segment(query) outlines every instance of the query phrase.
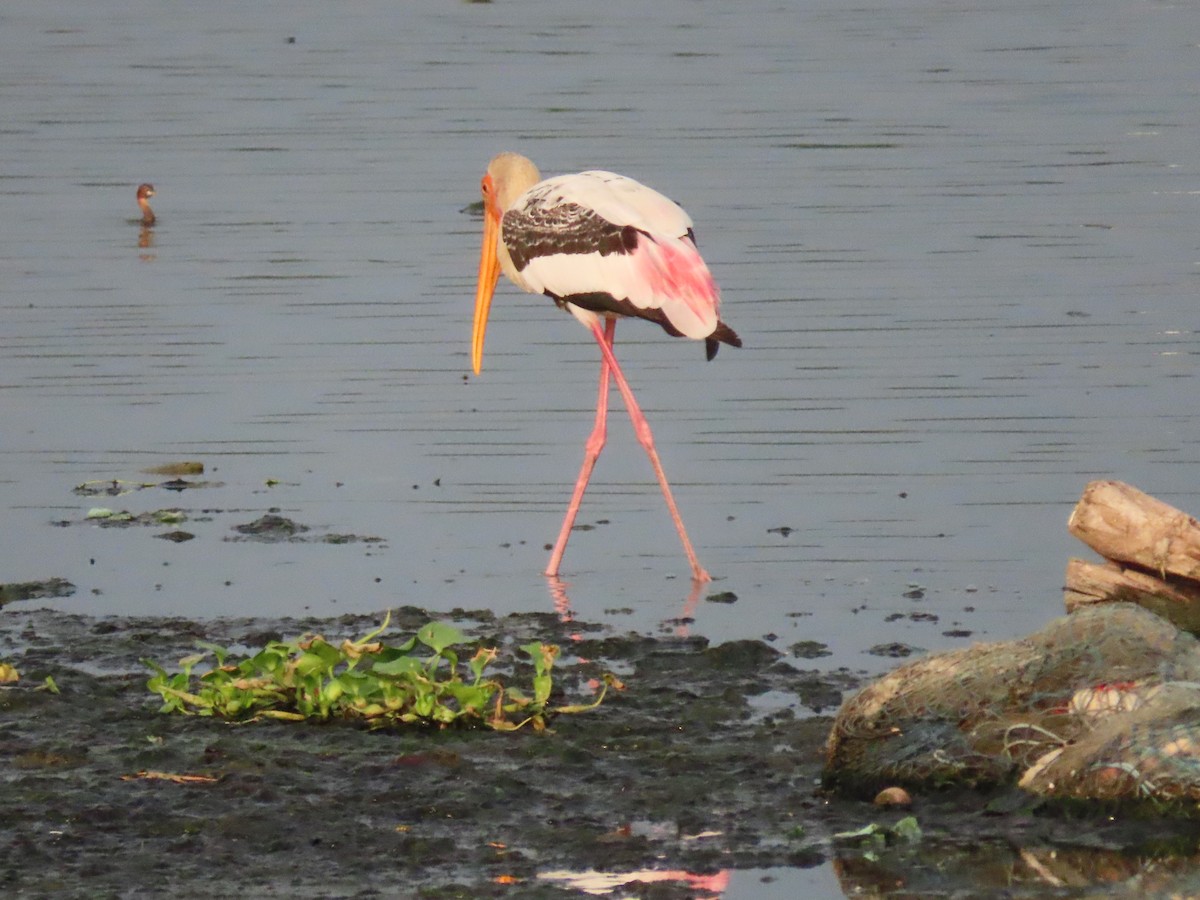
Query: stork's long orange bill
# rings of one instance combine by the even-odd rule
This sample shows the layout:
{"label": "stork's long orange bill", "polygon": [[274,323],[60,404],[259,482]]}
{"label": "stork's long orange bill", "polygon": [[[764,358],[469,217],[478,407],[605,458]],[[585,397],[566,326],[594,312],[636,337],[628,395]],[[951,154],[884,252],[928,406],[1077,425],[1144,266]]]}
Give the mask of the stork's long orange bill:
{"label": "stork's long orange bill", "polygon": [[475,304],[472,343],[472,363],[475,374],[479,374],[481,370],[484,343],[491,302],[500,273],[500,268],[497,252],[497,244],[500,228],[500,220],[490,209],[486,209]]}

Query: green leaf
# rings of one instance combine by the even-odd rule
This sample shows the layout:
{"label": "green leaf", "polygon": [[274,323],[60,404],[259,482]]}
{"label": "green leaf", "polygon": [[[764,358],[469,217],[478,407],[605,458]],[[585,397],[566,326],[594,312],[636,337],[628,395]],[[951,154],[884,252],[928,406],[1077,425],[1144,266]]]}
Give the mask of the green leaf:
{"label": "green leaf", "polygon": [[921,840],[923,833],[915,817],[908,816],[895,823],[891,830],[892,834],[899,839],[911,842],[916,842]]}
{"label": "green leaf", "polygon": [[[450,673],[452,677],[458,677],[454,675],[458,666],[458,654],[451,650],[445,649],[440,652],[440,656],[447,661]],[[437,659],[431,661],[431,671],[437,670]]]}
{"label": "green leaf", "polygon": [[548,674],[551,670],[559,651],[559,647],[539,642],[531,642],[520,647],[531,657],[536,671],[538,675]]}
{"label": "green leaf", "polygon": [[537,706],[544,707],[548,701],[552,688],[552,677],[548,674],[534,676],[533,680],[534,692],[534,701]]}
{"label": "green leaf", "polygon": [[528,706],[532,701],[519,688],[513,687],[509,687],[506,691],[506,698],[511,701],[510,707],[514,708]]}
{"label": "green leaf", "polygon": [[380,626],[369,633],[356,643],[365,644],[373,640],[384,631],[385,631],[390,623],[391,615],[391,609],[386,611],[384,619]]}
{"label": "green leaf", "polygon": [[203,661],[208,653],[198,653],[182,658],[179,662],[180,667],[185,674],[189,674],[196,665]]}
{"label": "green leaf", "polygon": [[298,675],[305,676],[315,672],[331,670],[336,663],[341,657],[337,650],[329,645],[320,642],[314,644],[306,651],[302,653],[296,661],[295,667]]}
{"label": "green leaf", "polygon": [[466,642],[467,636],[455,626],[441,622],[430,622],[419,630],[416,636],[419,641],[432,649],[440,655],[446,647],[456,644]]}
{"label": "green leaf", "polygon": [[382,653],[408,654],[417,646],[417,638],[415,635],[401,644],[391,647],[385,647]]}
{"label": "green leaf", "polygon": [[876,823],[871,823],[859,829],[852,831],[836,833],[832,835],[833,839],[838,840],[850,840],[864,838],[872,836],[880,831],[880,826]]}
{"label": "green leaf", "polygon": [[327,683],[321,691],[321,703],[323,707],[327,709],[330,707],[346,693],[345,688],[338,680],[334,680]]}
{"label": "green leaf", "polygon": [[435,705],[435,700],[434,695],[430,692],[421,695],[415,698],[412,706],[414,711],[418,716],[429,717],[432,715]]}
{"label": "green leaf", "polygon": [[196,646],[213,654],[216,660],[216,665],[219,667],[225,665],[224,661],[228,657],[230,650],[214,643],[203,641],[197,641]]}
{"label": "green leaf", "polygon": [[449,686],[447,690],[457,703],[461,714],[468,712],[478,713],[487,707],[495,693],[497,686],[493,683],[486,683],[482,686],[458,684]]}
{"label": "green leaf", "polygon": [[410,656],[402,656],[391,660],[377,661],[371,666],[370,671],[377,674],[391,676],[397,676],[425,672],[425,665],[423,661]]}
{"label": "green leaf", "polygon": [[271,643],[253,657],[242,661],[239,665],[239,673],[248,676],[256,672],[273,675],[284,669],[291,654],[290,650],[285,645]]}
{"label": "green leaf", "polygon": [[483,678],[483,673],[485,669],[497,656],[497,651],[493,649],[480,648],[472,658],[468,661],[468,665],[477,683]]}

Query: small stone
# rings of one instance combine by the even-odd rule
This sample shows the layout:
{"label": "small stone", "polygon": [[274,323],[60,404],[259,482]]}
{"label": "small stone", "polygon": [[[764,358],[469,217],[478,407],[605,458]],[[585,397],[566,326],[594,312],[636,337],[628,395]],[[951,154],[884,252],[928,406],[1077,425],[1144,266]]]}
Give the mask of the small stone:
{"label": "small stone", "polygon": [[877,806],[886,807],[907,807],[911,805],[912,799],[908,792],[900,787],[894,786],[883,789],[879,792],[874,799],[873,803]]}

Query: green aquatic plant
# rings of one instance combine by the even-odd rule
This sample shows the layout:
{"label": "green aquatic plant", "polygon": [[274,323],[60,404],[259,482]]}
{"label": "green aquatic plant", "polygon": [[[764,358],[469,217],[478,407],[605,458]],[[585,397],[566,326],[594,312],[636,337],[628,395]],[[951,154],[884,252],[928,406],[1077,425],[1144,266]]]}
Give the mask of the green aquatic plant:
{"label": "green aquatic plant", "polygon": [[832,836],[834,841],[838,843],[855,845],[866,851],[880,850],[889,845],[901,843],[918,843],[924,835],[915,816],[906,816],[890,826],[874,822],[854,831],[836,833]]}
{"label": "green aquatic plant", "polygon": [[[477,646],[467,659],[468,637],[453,625],[432,621],[403,643],[393,647],[376,640],[390,623],[390,612],[380,627],[360,640],[346,640],[335,646],[317,634],[290,641],[271,641],[253,656],[233,661],[229,650],[207,642],[197,644],[203,652],[183,658],[174,674],[153,660],[141,660],[153,672],[147,687],[163,699],[161,711],[242,720],[265,718],[294,721],[344,719],[361,721],[372,727],[424,724],[444,727],[454,724],[482,725],[504,732],[528,726],[543,731],[549,714],[581,712],[599,705],[609,684],[618,683],[609,675],[594,703],[550,708],[553,664],[559,652],[556,646],[534,642],[521,647],[534,666],[529,694],[485,673],[498,656],[496,649]],[[201,674],[195,669],[211,656],[214,664]]]}
{"label": "green aquatic plant", "polygon": [[[22,677],[15,665],[5,660],[0,660],[0,686],[16,686]],[[41,685],[33,688],[34,691],[46,691],[57,695],[61,693],[53,677],[48,675],[44,679]]]}

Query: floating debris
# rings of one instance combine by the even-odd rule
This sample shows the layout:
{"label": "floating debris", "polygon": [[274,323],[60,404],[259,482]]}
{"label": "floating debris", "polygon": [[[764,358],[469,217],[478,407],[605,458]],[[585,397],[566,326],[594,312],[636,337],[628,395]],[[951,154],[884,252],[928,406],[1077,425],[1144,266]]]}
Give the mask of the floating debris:
{"label": "floating debris", "polygon": [[308,527],[276,514],[266,514],[251,523],[233,526],[233,530],[254,539],[265,541],[282,541],[289,540],[296,535],[308,531]]}
{"label": "floating debris", "polygon": [[[86,522],[104,527],[118,527],[172,525],[181,523],[188,520],[188,514],[179,508],[169,508],[134,514],[126,510],[117,511],[103,507],[95,507],[87,511],[85,518]],[[56,524],[71,525],[70,521]]]}
{"label": "floating debris", "polygon": [[869,654],[875,656],[889,658],[902,658],[910,656],[915,652],[914,648],[907,644],[899,642],[892,642],[875,645],[868,649]]}
{"label": "floating debris", "polygon": [[77,485],[71,492],[83,496],[119,496],[153,486],[147,483],[125,481],[117,479],[90,481]]}
{"label": "floating debris", "polygon": [[828,649],[827,645],[821,642],[813,640],[805,640],[794,643],[788,648],[790,653],[796,658],[809,659],[813,659],[831,656],[833,652]]}
{"label": "floating debris", "polygon": [[201,475],[206,471],[203,462],[191,461],[183,462],[170,463],[143,469],[142,471],[147,474],[170,476]]}
{"label": "floating debris", "polygon": [[186,542],[194,539],[195,535],[189,532],[179,530],[178,530],[155,535],[156,538],[178,543]]}
{"label": "floating debris", "polygon": [[736,593],[729,591],[724,591],[711,594],[705,598],[705,602],[723,604],[734,604],[738,599]]}
{"label": "floating debris", "polygon": [[326,543],[336,545],[358,543],[383,543],[384,539],[379,537],[345,534],[305,535],[310,530],[309,526],[303,525],[276,513],[269,513],[250,523],[233,526],[233,530],[238,532],[239,536],[223,538],[227,541],[254,541],[267,543],[284,542]]}
{"label": "floating debris", "polygon": [[180,491],[188,489],[218,487],[222,486],[220,482],[198,481],[188,481],[181,478],[176,478],[161,482],[140,482],[112,479],[85,482],[72,489],[72,493],[86,497],[101,496],[114,497],[150,488],[159,487],[167,490]]}

